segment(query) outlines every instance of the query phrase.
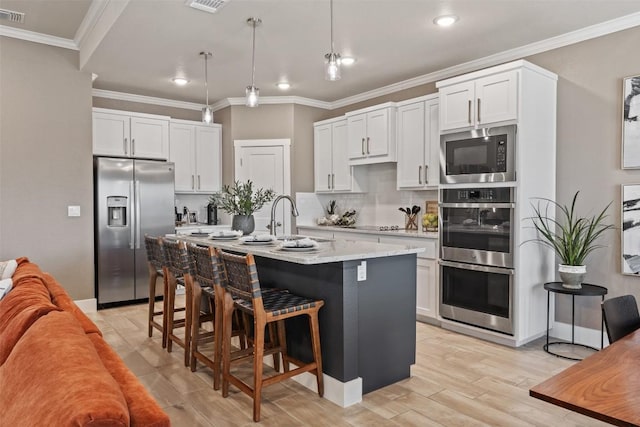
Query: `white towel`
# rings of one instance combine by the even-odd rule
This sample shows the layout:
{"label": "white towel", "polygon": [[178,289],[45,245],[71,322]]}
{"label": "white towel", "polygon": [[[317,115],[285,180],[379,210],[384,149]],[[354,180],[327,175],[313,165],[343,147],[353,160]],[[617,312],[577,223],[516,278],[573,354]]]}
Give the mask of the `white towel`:
{"label": "white towel", "polygon": [[218,230],[209,234],[209,237],[216,237],[220,238],[221,237],[225,238],[234,237],[239,237],[243,235],[243,231],[229,230]]}
{"label": "white towel", "polygon": [[261,234],[257,235],[254,235],[246,236],[240,239],[244,242],[270,242],[276,240],[276,237],[272,235],[266,234]]}
{"label": "white towel", "polygon": [[0,301],[12,288],[12,286],[13,282],[11,278],[7,278],[7,279],[0,280]]}
{"label": "white towel", "polygon": [[12,277],[17,267],[17,263],[15,259],[14,259],[6,261],[0,262],[0,280],[6,279]]}
{"label": "white towel", "polygon": [[315,241],[311,239],[307,238],[302,238],[304,239],[293,240],[289,240],[285,241],[282,243],[282,247],[289,248],[313,248],[318,247],[318,243]]}

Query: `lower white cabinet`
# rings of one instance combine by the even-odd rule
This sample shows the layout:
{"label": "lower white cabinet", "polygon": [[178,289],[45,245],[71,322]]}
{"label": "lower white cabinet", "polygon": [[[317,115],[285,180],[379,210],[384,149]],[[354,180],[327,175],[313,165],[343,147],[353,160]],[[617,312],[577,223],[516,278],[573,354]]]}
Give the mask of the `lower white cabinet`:
{"label": "lower white cabinet", "polygon": [[175,192],[180,193],[204,193],[209,194],[220,191],[222,182],[221,159],[221,125],[217,124],[207,125],[197,122],[178,120],[172,120],[170,126],[170,152],[169,160],[175,163]]}

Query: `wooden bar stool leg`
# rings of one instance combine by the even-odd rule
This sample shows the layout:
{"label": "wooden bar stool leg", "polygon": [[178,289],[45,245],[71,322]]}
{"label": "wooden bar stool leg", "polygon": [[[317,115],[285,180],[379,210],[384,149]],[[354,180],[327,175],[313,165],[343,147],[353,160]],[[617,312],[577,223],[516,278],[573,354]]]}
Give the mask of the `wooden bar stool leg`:
{"label": "wooden bar stool leg", "polygon": [[162,336],[162,348],[166,348],[168,339],[168,321],[169,299],[169,287],[167,278],[167,274],[163,274],[163,316],[162,323],[163,327]]}
{"label": "wooden bar stool leg", "polygon": [[220,381],[222,360],[222,347],[224,330],[223,329],[223,304],[222,297],[219,292],[216,288],[215,293],[214,331],[214,390],[220,390]]}
{"label": "wooden bar stool leg", "polygon": [[156,282],[158,275],[154,268],[150,268],[149,289],[148,319],[148,336],[152,338],[153,332],[153,326],[155,307],[155,294]]}
{"label": "wooden bar stool leg", "polygon": [[[270,347],[274,348],[278,347],[278,332],[276,329],[276,323],[269,323],[267,326],[269,334]],[[280,360],[279,353],[272,353],[273,361],[273,366],[276,372],[280,372]]]}
{"label": "wooden bar stool leg", "polygon": [[309,314],[309,319],[311,336],[312,340],[312,348],[314,359],[316,363],[316,370],[318,394],[321,398],[324,393],[323,377],[322,366],[322,359],[320,343],[319,327],[318,314],[317,310]]}
{"label": "wooden bar stool leg", "polygon": [[286,335],[285,322],[286,321],[282,320],[277,321],[278,342],[282,356],[283,366],[284,372],[289,372],[290,366],[287,350]]}
{"label": "wooden bar stool leg", "polygon": [[263,366],[264,344],[265,322],[261,319],[254,319],[254,376],[253,399],[253,420],[257,423],[260,419],[261,395],[263,379]]}
{"label": "wooden bar stool leg", "polygon": [[222,380],[222,396],[226,398],[228,396],[229,386],[229,381],[231,358],[231,342],[232,320],[234,309],[234,303],[232,298],[229,294],[225,294],[223,305],[223,319],[222,360],[223,367]]}
{"label": "wooden bar stool leg", "polygon": [[[167,340],[166,347],[168,352],[171,353],[172,349],[173,341],[169,338],[169,334],[173,334],[175,311],[175,299],[176,289],[175,284],[173,280],[167,279],[168,283],[168,290],[167,315],[167,329],[166,327]],[[167,274],[164,276],[168,276]]]}
{"label": "wooden bar stool leg", "polygon": [[190,333],[191,339],[191,344],[189,352],[188,351],[190,360],[188,364],[192,372],[196,371],[196,354],[198,347],[198,339],[200,327],[201,296],[202,292],[199,286],[194,286],[192,292],[193,297],[192,302],[191,329]]}
{"label": "wooden bar stool leg", "polygon": [[191,333],[192,317],[194,312],[193,307],[193,287],[185,282],[185,317],[184,340],[184,366],[188,367],[190,359],[191,337]]}

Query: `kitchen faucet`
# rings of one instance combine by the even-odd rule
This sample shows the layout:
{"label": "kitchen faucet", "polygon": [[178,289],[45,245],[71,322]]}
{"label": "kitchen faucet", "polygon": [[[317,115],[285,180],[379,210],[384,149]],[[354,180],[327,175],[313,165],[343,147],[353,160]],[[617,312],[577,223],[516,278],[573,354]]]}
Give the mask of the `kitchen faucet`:
{"label": "kitchen faucet", "polygon": [[276,224],[275,213],[278,202],[283,199],[288,199],[291,204],[291,214],[296,218],[299,214],[297,208],[293,199],[288,195],[280,195],[274,200],[272,206],[269,226],[267,227],[272,235],[276,236],[276,229],[277,225],[281,225],[280,223]]}

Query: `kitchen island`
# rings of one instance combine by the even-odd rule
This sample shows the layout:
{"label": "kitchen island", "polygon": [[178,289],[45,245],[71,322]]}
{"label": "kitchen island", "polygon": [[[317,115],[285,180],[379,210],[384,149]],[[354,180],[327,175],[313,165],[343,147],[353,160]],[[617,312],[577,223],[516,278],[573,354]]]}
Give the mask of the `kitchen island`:
{"label": "kitchen island", "polygon": [[[408,246],[338,240],[320,241],[318,249],[312,252],[289,252],[281,250],[279,243],[262,246],[248,246],[237,240],[212,240],[208,238],[177,236],[182,240],[200,245],[214,246],[224,250],[240,253],[254,253],[261,286],[285,288],[296,294],[325,301],[325,306],[319,311],[320,330],[325,381],[325,398],[344,407],[360,402],[362,395],[410,376],[410,366],[415,363],[416,315],[416,254],[425,249]],[[287,321],[287,349],[293,356],[305,361],[311,359],[307,319],[301,318]],[[311,375],[299,378],[306,387],[315,389],[315,381]]]}

